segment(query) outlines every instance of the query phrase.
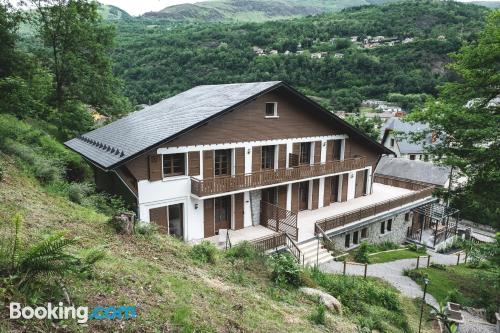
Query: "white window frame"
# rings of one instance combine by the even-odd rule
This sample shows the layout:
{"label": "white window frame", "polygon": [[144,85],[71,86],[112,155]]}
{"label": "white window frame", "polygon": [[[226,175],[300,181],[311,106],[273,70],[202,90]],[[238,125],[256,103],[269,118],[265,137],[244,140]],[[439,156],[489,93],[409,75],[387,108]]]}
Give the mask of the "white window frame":
{"label": "white window frame", "polygon": [[[278,111],[278,103],[276,102],[266,102],[265,113],[265,117],[266,119],[273,118],[279,118]],[[274,104],[274,114],[272,115],[267,115],[267,105],[269,104]]]}

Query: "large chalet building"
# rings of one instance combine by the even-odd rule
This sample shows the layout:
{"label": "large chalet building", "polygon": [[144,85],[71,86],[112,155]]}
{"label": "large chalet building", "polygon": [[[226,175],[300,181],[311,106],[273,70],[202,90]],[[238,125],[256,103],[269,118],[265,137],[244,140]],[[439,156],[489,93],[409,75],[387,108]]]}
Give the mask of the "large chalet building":
{"label": "large chalet building", "polygon": [[[407,237],[432,226],[423,212],[420,221],[413,216],[412,210],[433,203],[432,185],[384,175],[377,176],[374,172],[381,156],[394,154],[391,150],[371,139],[283,82],[259,82],[253,83],[210,85],[198,86],[66,142],[66,146],[84,156],[94,167],[98,187],[127,198],[134,205],[139,220],[155,223],[165,232],[189,241],[220,238],[219,233],[234,243],[241,240],[262,241],[266,249],[287,243],[304,256],[313,247],[312,242],[320,236],[342,250],[354,248],[364,239],[376,242],[388,240],[402,242]],[[325,259],[330,255],[315,252],[316,260]]]}

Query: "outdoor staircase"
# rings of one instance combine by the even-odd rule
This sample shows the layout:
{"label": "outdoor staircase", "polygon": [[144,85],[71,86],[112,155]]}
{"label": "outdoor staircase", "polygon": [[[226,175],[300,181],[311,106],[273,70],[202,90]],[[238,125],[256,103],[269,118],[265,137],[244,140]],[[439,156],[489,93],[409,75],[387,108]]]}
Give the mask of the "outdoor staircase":
{"label": "outdoor staircase", "polygon": [[303,256],[304,264],[305,265],[313,266],[317,264],[322,264],[327,262],[333,260],[331,253],[320,244],[318,252],[318,240],[314,239],[304,243],[298,245],[298,246]]}

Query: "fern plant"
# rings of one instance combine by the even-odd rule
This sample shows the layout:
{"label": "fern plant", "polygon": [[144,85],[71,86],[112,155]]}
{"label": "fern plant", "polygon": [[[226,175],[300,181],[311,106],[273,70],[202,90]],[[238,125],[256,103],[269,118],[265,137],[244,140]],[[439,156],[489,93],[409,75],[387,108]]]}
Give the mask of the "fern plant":
{"label": "fern plant", "polygon": [[89,250],[86,256],[81,258],[69,252],[68,248],[76,243],[76,239],[67,239],[60,233],[51,235],[44,239],[26,247],[22,245],[21,234],[22,217],[19,213],[13,217],[11,234],[3,237],[0,241],[0,277],[10,279],[13,288],[23,288],[31,285],[38,281],[40,277],[54,277],[60,280],[71,273],[79,273],[90,271],[94,264],[104,257],[104,252],[96,250]]}

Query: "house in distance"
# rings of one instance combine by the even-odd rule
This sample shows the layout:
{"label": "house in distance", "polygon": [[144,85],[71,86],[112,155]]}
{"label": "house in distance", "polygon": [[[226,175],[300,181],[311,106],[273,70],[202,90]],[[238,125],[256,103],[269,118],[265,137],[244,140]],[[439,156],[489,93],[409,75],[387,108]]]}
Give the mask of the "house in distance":
{"label": "house in distance", "polygon": [[394,154],[391,150],[370,138],[285,83],[274,81],[264,82],[198,86],[66,142],[66,146],[84,156],[94,168],[98,187],[111,193],[123,195],[132,203],[140,220],[157,224],[162,231],[189,241],[205,239],[217,240],[222,235],[232,243],[247,240],[258,242],[264,247],[293,246],[301,261],[318,261],[331,259],[331,255],[324,248],[320,254],[311,244],[320,236],[341,249],[350,249],[359,245],[363,239],[375,242],[405,240],[413,217],[412,209],[434,202],[431,185],[380,175],[381,182],[374,181],[374,172],[382,156]]}

